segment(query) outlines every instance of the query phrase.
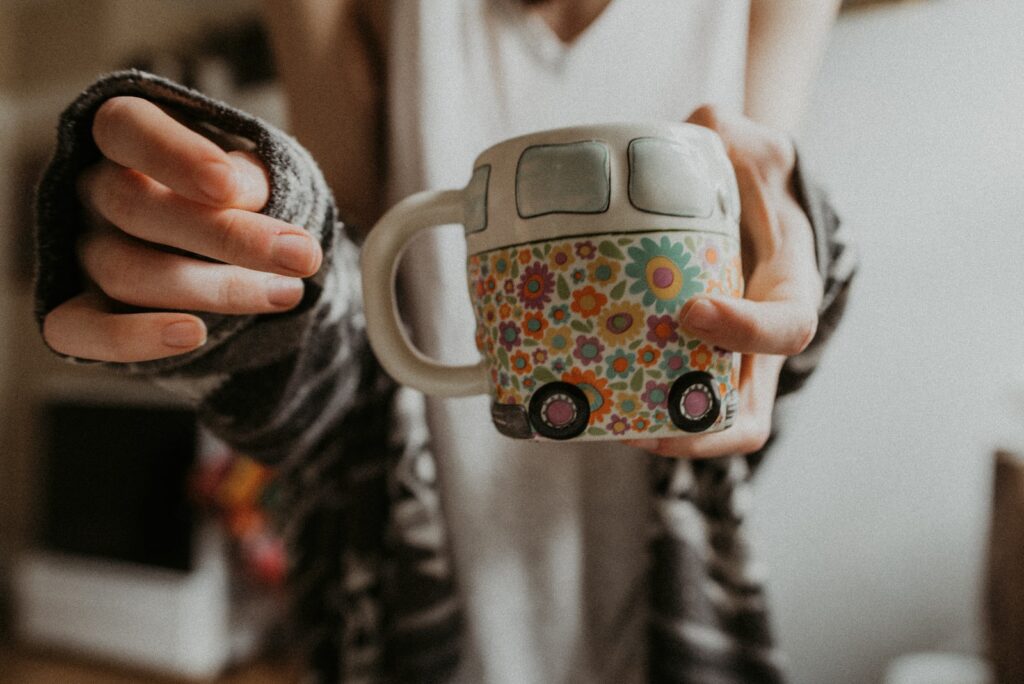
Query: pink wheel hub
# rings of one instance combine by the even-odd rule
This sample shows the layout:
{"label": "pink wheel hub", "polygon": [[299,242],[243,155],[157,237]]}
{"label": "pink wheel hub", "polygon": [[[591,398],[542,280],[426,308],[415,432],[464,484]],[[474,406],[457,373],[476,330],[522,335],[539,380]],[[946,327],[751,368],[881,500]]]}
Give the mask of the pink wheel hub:
{"label": "pink wheel hub", "polygon": [[712,405],[711,397],[707,394],[707,390],[702,387],[698,386],[689,389],[684,396],[682,403],[683,411],[687,418],[694,420],[701,418],[709,411]]}
{"label": "pink wheel hub", "polygon": [[566,397],[562,395],[556,395],[549,400],[544,409],[544,417],[547,422],[554,427],[561,427],[570,423],[575,417],[576,412],[573,403]]}

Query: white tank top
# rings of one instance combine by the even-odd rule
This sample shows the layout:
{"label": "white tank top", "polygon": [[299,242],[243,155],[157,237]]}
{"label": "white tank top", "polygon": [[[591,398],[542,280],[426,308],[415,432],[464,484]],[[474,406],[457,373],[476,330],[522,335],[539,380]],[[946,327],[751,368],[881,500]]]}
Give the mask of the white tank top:
{"label": "white tank top", "polygon": [[[427,402],[459,585],[466,604],[469,638],[463,681],[507,684],[616,681],[643,681],[645,660],[646,538],[649,504],[644,454],[618,444],[535,444],[500,437],[491,424],[487,396]],[[526,13],[517,0],[395,0],[392,14],[389,94],[391,202],[421,189],[462,188],[468,181],[476,155],[491,144],[518,134],[567,125],[645,119],[682,120],[701,103],[711,103],[727,111],[741,111],[749,0],[615,0],[572,44],[564,45],[541,18]],[[478,358],[465,274],[465,245],[460,227],[449,226],[425,235],[408,248],[402,267],[404,301],[417,343],[427,354],[450,363],[472,363]]]}

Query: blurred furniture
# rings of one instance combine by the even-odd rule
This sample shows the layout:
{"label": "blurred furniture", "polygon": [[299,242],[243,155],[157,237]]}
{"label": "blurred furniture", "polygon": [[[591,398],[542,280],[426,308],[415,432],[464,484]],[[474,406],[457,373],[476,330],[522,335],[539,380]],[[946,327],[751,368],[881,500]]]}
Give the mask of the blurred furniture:
{"label": "blurred furniture", "polygon": [[992,520],[989,540],[988,563],[985,602],[989,652],[997,682],[1004,683],[1024,682],[1024,456],[1006,451],[998,451],[995,456]]}
{"label": "blurred furniture", "polygon": [[[16,684],[130,684],[187,684],[190,680],[154,675],[150,673],[92,662],[88,660],[50,652],[0,645],[0,682]],[[297,684],[301,681],[301,670],[291,662],[267,660],[249,664],[230,671],[212,680],[206,680],[206,684]]]}
{"label": "blurred furniture", "polygon": [[979,658],[967,655],[937,652],[923,652],[902,656],[895,660],[887,670],[882,684],[992,684],[991,672],[987,664]]}
{"label": "blurred furniture", "polygon": [[[282,121],[282,101],[267,69],[267,49],[259,43],[258,0],[225,0],[215,3],[169,3],[162,0],[54,0],[10,3],[0,0],[0,173],[0,414],[0,598],[0,632],[9,606],[13,608],[12,625],[23,642],[144,669],[148,675],[113,681],[153,681],[155,674],[209,678],[251,650],[273,607],[262,596],[253,601],[229,560],[222,531],[196,514],[189,501],[187,478],[196,436],[195,425],[169,424],[165,433],[143,436],[160,418],[184,409],[178,400],[146,383],[92,368],[64,364],[43,347],[31,314],[33,187],[55,140],[54,130],[60,110],[99,73],[127,66],[148,66],[274,121]],[[8,679],[11,669],[0,660],[0,682],[92,681],[74,676],[36,680],[24,675]],[[112,415],[111,421],[96,424],[100,414]]]}

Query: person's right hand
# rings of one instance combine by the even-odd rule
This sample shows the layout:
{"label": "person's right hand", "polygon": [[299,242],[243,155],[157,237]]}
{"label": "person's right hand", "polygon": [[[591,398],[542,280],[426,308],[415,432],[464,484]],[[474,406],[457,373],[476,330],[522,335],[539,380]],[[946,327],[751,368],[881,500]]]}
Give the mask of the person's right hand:
{"label": "person's right hand", "polygon": [[[282,312],[297,306],[303,294],[303,279],[317,272],[323,256],[318,242],[302,228],[259,214],[270,194],[266,170],[253,154],[227,151],[183,125],[148,100],[118,96],[100,106],[91,131],[104,159],[81,175],[79,196],[91,218],[89,227],[77,243],[77,255],[88,282],[85,291],[53,309],[44,319],[43,338],[54,351],[75,357],[114,362],[141,362],[190,352],[206,342],[206,329],[201,319],[184,311],[242,314]],[[115,302],[160,310],[140,313],[117,313]]]}

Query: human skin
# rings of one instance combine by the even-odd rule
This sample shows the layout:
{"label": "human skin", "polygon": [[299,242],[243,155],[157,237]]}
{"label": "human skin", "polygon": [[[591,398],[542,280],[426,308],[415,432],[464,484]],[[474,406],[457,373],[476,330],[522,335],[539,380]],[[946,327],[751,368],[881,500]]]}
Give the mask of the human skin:
{"label": "human skin", "polygon": [[[116,362],[144,361],[190,352],[205,343],[206,331],[201,319],[185,311],[249,314],[287,311],[301,300],[304,278],[316,273],[323,258],[318,243],[301,228],[259,214],[269,195],[267,172],[255,157],[245,152],[226,152],[145,100],[123,97],[110,99],[97,112],[92,132],[104,159],[80,179],[80,197],[94,218],[78,243],[78,255],[89,282],[85,291],[52,310],[44,320],[43,337],[54,350],[70,356]],[[833,0],[752,0],[745,117],[724,117],[709,106],[697,109],[686,120],[715,129],[723,139],[737,173],[741,197],[746,293],[742,301],[700,298],[683,309],[681,323],[708,341],[744,354],[739,417],[731,429],[716,434],[633,442],[662,455],[697,458],[756,451],[767,441],[779,374],[786,357],[800,352],[814,336],[822,285],[816,269],[812,231],[794,196],[792,183],[795,155],[789,135],[796,125],[836,4]],[[295,133],[322,165],[343,214],[358,225],[371,226],[383,210],[383,130],[387,3],[362,0],[267,0],[266,9]],[[563,40],[571,41],[598,16],[609,0],[549,0],[528,5],[526,11],[537,12]],[[116,301],[163,311],[117,314]],[[160,249],[160,244],[213,259],[218,263]]]}

